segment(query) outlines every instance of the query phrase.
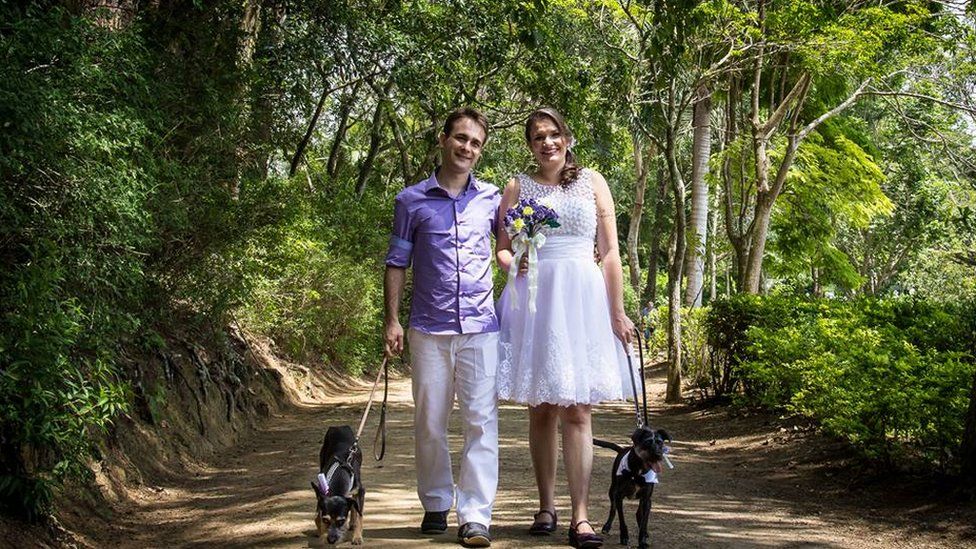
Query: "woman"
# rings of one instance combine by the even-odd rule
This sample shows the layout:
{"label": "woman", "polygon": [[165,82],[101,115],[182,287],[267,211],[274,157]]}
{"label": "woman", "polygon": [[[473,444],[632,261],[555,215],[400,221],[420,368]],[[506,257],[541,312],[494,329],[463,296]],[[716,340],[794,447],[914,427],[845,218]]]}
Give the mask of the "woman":
{"label": "woman", "polygon": [[[586,507],[593,459],[590,404],[632,396],[624,346],[630,343],[634,326],[624,312],[621,268],[612,198],[606,180],[596,171],[578,167],[570,150],[574,139],[560,113],[546,107],[531,114],[526,122],[525,136],[538,167],[531,175],[520,174],[509,182],[503,194],[498,223],[501,228],[505,213],[521,199],[533,198],[557,211],[560,227],[546,230],[547,239],[538,252],[538,286],[534,296],[529,296],[526,276],[521,275],[507,285],[498,304],[502,352],[497,378],[500,398],[529,404],[529,444],[541,505],[529,532],[548,535],[557,529],[554,493],[558,454],[557,423],[561,424],[564,460],[572,504],[569,540],[574,547],[600,547],[603,541],[589,522]],[[500,230],[496,255],[501,268],[507,272],[513,259],[511,239]],[[602,261],[603,273],[594,261],[594,239]],[[535,312],[528,305],[529,298],[535,299]]]}

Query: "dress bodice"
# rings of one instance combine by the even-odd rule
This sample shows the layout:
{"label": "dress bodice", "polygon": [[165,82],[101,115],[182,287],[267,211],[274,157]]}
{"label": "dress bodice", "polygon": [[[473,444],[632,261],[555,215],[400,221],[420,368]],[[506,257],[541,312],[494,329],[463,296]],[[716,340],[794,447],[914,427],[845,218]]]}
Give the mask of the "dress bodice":
{"label": "dress bodice", "polygon": [[553,209],[558,215],[559,227],[544,229],[547,236],[573,236],[585,238],[591,242],[595,240],[597,223],[595,198],[590,180],[591,172],[587,169],[580,169],[576,179],[568,185],[545,185],[537,182],[525,173],[517,176],[520,188],[520,199],[531,198]]}

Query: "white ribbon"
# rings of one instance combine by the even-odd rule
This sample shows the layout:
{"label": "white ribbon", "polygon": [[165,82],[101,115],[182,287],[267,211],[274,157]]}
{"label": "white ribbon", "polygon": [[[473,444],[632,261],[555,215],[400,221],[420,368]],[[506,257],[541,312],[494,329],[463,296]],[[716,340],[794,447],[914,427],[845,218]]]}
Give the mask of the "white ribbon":
{"label": "white ribbon", "polygon": [[518,309],[518,298],[515,283],[522,257],[527,253],[528,257],[527,263],[528,305],[530,313],[536,313],[535,296],[538,285],[538,250],[545,244],[546,236],[541,232],[531,237],[521,233],[515,236],[512,242],[512,248],[514,255],[508,274],[508,283],[511,289],[511,309]]}

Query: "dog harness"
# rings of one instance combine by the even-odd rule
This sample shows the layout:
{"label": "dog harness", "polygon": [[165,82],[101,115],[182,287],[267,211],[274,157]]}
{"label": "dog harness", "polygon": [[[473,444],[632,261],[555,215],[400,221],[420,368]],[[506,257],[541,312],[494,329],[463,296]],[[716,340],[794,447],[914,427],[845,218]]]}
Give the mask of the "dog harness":
{"label": "dog harness", "polygon": [[[346,495],[351,491],[354,484],[353,474],[351,468],[343,464],[337,459],[334,458],[331,465],[325,474],[321,473],[318,474],[318,482],[326,496],[335,495]],[[329,487],[335,472],[340,468],[348,468],[350,473],[349,485],[341,494],[333,494]]]}
{"label": "dog harness", "polygon": [[[616,476],[623,476],[627,474],[632,474],[627,466],[628,458],[632,450],[628,450],[624,455],[616,472]],[[641,475],[646,483],[651,484],[655,484],[659,483],[658,474],[652,469],[648,469],[648,471],[642,475]]]}

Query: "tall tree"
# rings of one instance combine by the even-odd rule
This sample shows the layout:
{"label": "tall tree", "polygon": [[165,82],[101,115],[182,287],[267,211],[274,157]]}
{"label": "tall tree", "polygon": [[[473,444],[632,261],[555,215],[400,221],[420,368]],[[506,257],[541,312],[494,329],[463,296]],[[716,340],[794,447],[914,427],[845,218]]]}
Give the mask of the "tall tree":
{"label": "tall tree", "polygon": [[693,146],[691,190],[691,214],[689,220],[689,239],[685,262],[685,270],[687,278],[684,305],[690,307],[698,307],[702,304],[708,220],[709,189],[706,179],[711,149],[711,99],[709,91],[704,85],[698,89],[698,97],[693,106],[693,129],[694,133]]}
{"label": "tall tree", "polygon": [[627,236],[628,266],[630,283],[636,294],[641,295],[641,281],[638,248],[639,250],[639,238],[643,213],[648,175],[648,169],[645,162],[643,145],[639,136],[633,135],[632,139],[633,143],[634,166],[636,174],[634,186],[634,195]]}
{"label": "tall tree", "polygon": [[825,3],[774,4],[761,0],[756,4],[754,33],[760,37],[750,59],[747,124],[750,134],[748,151],[754,183],[747,187],[742,205],[751,204],[744,232],[729,235],[740,260],[741,291],[758,293],[774,205],[782,193],[800,145],[825,122],[846,110],[868,91],[868,87],[875,78],[884,81],[898,73],[900,61],[897,52],[924,41],[918,28],[926,22],[928,11],[923,5],[913,5],[911,9],[894,6],[874,8],[851,2],[841,7]]}

